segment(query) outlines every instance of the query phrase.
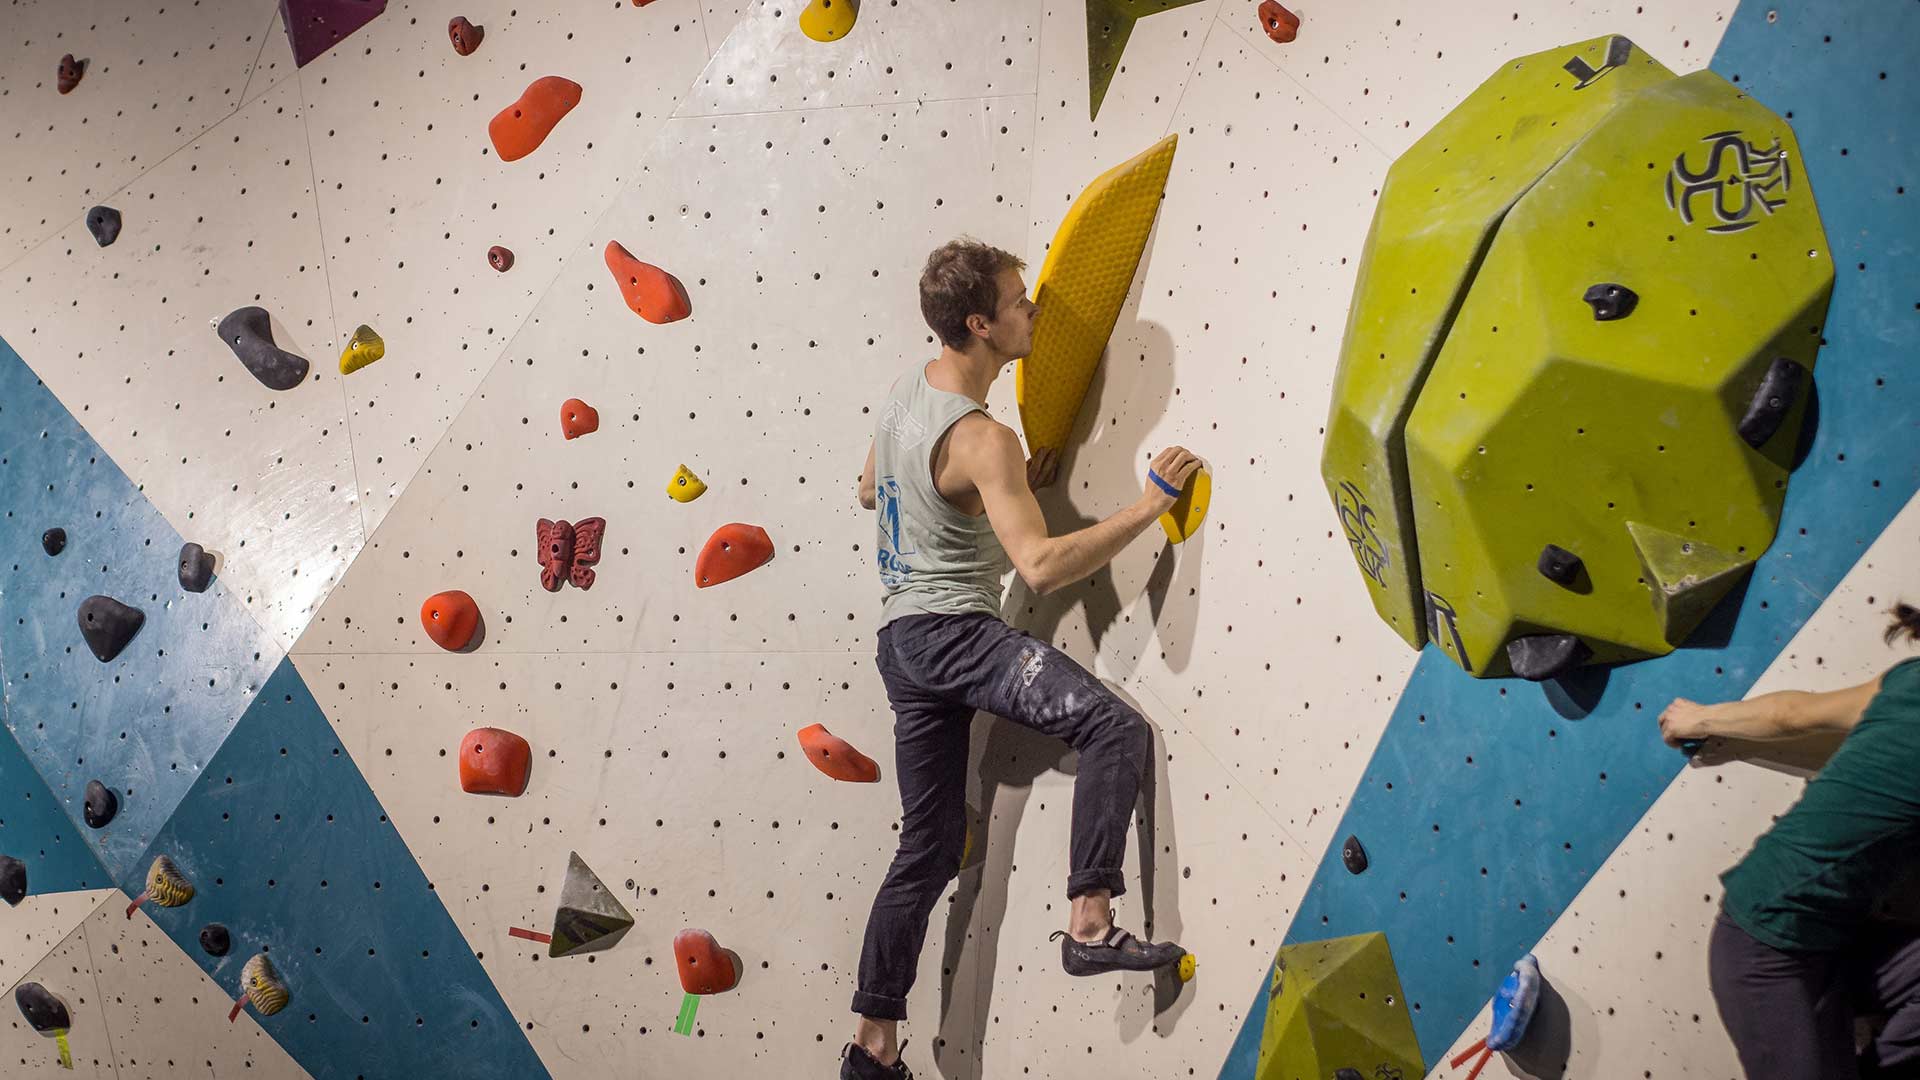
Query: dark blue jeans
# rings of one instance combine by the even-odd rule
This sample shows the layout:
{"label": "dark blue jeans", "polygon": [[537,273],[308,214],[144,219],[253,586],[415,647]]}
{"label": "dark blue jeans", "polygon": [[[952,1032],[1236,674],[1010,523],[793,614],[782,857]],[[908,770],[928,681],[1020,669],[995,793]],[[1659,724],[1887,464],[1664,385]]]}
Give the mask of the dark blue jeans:
{"label": "dark blue jeans", "polygon": [[965,804],[971,719],[982,710],[1067,742],[1079,755],[1072,814],[1068,897],[1105,889],[1116,897],[1125,891],[1122,872],[1126,834],[1152,743],[1145,719],[1065,654],[987,613],[960,615],[914,615],[895,620],[880,631],[876,658],[895,716],[895,771],[903,806],[898,850],[874,900],[866,930],[853,1012],[879,1019],[905,1019],[906,998],[914,981],[931,911],[960,868],[966,836]]}

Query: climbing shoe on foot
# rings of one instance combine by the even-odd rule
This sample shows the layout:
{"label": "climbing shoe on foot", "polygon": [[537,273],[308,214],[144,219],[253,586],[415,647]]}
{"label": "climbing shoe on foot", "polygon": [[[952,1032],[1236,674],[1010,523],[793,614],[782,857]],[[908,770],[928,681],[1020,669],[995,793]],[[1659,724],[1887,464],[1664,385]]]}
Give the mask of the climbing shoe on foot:
{"label": "climbing shoe on foot", "polygon": [[1114,926],[1101,941],[1086,943],[1078,941],[1065,931],[1056,931],[1051,937],[1061,939],[1063,966],[1069,975],[1090,976],[1113,971],[1149,971],[1177,963],[1187,952],[1174,943],[1152,943],[1139,941],[1130,933]]}
{"label": "climbing shoe on foot", "polygon": [[[913,1075],[902,1058],[891,1065],[882,1065],[861,1045],[849,1042],[844,1048],[839,1080],[913,1080]],[[900,1048],[904,1053],[905,1042]]]}

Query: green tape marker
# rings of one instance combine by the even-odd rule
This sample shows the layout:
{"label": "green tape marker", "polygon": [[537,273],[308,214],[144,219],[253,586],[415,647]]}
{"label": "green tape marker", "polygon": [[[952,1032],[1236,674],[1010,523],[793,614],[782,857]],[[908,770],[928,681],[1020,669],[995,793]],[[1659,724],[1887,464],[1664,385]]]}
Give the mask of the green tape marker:
{"label": "green tape marker", "polygon": [[54,1034],[59,1052],[59,1058],[62,1068],[69,1070],[74,1068],[67,1036],[69,1031],[63,1028],[55,1030]]}
{"label": "green tape marker", "polygon": [[699,996],[694,994],[686,994],[677,1020],[674,1029],[675,1034],[690,1035],[693,1028],[699,1002]]}

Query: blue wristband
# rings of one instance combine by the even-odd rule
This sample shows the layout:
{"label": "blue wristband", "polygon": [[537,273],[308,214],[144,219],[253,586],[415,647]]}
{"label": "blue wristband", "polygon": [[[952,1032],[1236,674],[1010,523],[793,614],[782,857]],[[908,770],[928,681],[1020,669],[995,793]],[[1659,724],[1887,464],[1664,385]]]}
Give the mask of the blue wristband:
{"label": "blue wristband", "polygon": [[1149,479],[1168,495],[1177,499],[1182,494],[1180,490],[1171,485],[1155,471],[1150,467],[1148,474]]}

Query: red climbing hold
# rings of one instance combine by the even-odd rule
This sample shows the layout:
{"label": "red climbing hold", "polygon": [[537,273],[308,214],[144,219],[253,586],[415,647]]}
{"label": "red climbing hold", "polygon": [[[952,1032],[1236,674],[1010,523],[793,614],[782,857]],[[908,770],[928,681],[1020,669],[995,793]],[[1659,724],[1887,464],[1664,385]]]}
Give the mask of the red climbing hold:
{"label": "red climbing hold", "polygon": [[577,398],[564,401],[561,410],[561,422],[564,438],[570,440],[597,431],[599,426],[598,412]]}
{"label": "red climbing hold", "polygon": [[516,734],[499,728],[476,728],[467,733],[459,747],[459,770],[461,789],[468,793],[518,797],[525,791],[530,773],[531,753],[527,740]]}
{"label": "red climbing hold", "polygon": [[605,518],[594,517],[581,520],[577,523],[539,518],[536,529],[536,556],[542,566],[541,579],[543,587],[549,591],[558,591],[564,582],[570,581],[577,589],[591,589],[597,574],[592,568],[601,558],[606,525]]}
{"label": "red climbing hold", "polygon": [[496,271],[504,273],[513,267],[514,255],[511,250],[503,246],[495,245],[488,250],[488,259],[490,264]]}
{"label": "red climbing hold", "polygon": [[798,731],[798,739],[809,760],[822,772],[836,780],[860,783],[873,783],[879,780],[878,766],[874,761],[858,751],[844,740],[831,734],[823,725],[816,723]]}
{"label": "red climbing hold", "polygon": [[70,53],[64,55],[59,62],[57,74],[57,88],[59,93],[63,95],[70,93],[80,83],[83,73],[83,65]]}
{"label": "red climbing hold", "polygon": [[484,28],[475,26],[463,15],[450,20],[448,30],[452,45],[457,53],[462,56],[471,55],[480,45],[484,36]]}
{"label": "red climbing hold", "polygon": [[700,995],[723,993],[736,987],[739,977],[732,956],[720,947],[715,938],[705,930],[687,928],[676,934],[673,945],[681,985],[686,993]]}
{"label": "red climbing hold", "polygon": [[774,548],[769,536],[762,527],[730,522],[722,526],[710,537],[697,558],[695,570],[697,587],[704,588],[737,578],[765,564],[774,557]]}
{"label": "red climbing hold", "polygon": [[433,594],[422,604],[421,621],[428,636],[442,648],[451,651],[459,651],[469,644],[478,626],[479,616],[477,605],[471,596],[463,591],[454,590]]}
{"label": "red climbing hold", "polygon": [[1295,40],[1299,23],[1298,17],[1275,0],[1263,0],[1258,9],[1261,27],[1273,42],[1284,44]]}
{"label": "red climbing hold", "polygon": [[616,240],[609,242],[605,250],[605,262],[614,276],[628,307],[647,321],[658,324],[670,323],[687,317],[690,313],[690,302],[683,286],[673,275],[657,267],[639,260]]}
{"label": "red climbing hold", "polygon": [[489,124],[489,136],[501,161],[511,162],[526,156],[536,150],[559,122],[581,100],[582,88],[571,80],[556,76],[545,76],[531,83],[518,100],[499,112]]}

